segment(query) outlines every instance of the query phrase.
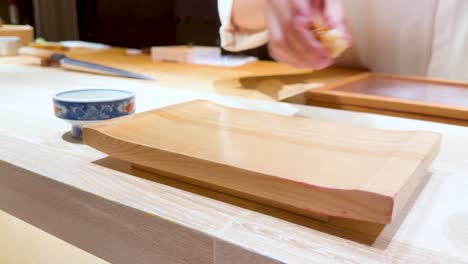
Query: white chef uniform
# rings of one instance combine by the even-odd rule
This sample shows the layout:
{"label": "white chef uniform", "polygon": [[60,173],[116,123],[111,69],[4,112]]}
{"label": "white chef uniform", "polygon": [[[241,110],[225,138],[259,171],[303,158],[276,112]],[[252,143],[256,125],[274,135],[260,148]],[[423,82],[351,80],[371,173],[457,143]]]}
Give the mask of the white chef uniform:
{"label": "white chef uniform", "polygon": [[[343,66],[365,67],[373,71],[402,74],[427,76],[437,78],[468,80],[468,0],[416,0],[412,1],[404,0],[343,0],[348,27],[353,39],[353,46],[336,61],[336,65]],[[233,51],[239,51],[263,45],[268,41],[268,34],[266,30],[253,33],[237,33],[231,23],[231,12],[233,0],[218,0],[219,13],[222,24],[220,30],[221,44],[223,48]]]}

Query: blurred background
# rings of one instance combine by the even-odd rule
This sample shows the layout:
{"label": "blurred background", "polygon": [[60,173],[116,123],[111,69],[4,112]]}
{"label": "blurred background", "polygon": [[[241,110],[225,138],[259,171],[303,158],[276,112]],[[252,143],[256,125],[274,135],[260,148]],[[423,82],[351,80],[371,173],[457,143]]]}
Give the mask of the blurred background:
{"label": "blurred background", "polygon": [[[131,1],[117,0],[0,0],[0,17],[8,24],[28,24],[33,26],[35,30],[35,37],[40,37],[50,41],[73,40],[81,40],[106,44],[114,46],[133,48],[140,48],[165,45],[182,45],[189,44],[215,46],[219,45],[218,31],[220,24],[217,11],[217,0],[171,0],[135,0]],[[241,53],[243,54],[255,56],[261,59],[269,59],[266,46]]]}

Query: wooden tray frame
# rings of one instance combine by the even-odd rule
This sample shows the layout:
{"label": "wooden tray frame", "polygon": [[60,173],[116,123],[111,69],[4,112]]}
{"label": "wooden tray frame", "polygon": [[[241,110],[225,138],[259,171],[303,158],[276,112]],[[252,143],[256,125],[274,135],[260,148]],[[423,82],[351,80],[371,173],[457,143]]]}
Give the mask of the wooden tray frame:
{"label": "wooden tray frame", "polygon": [[366,79],[371,78],[381,78],[406,81],[450,85],[466,88],[468,89],[468,83],[459,81],[451,81],[435,79],[430,79],[422,77],[405,76],[375,73],[363,73],[329,85],[309,91],[306,96],[307,100],[313,105],[324,103],[333,106],[339,106],[343,105],[353,107],[369,109],[370,112],[374,112],[371,109],[422,115],[442,118],[446,118],[464,121],[468,121],[468,107],[452,106],[441,104],[402,99],[373,95],[340,91],[335,91],[336,88]]}

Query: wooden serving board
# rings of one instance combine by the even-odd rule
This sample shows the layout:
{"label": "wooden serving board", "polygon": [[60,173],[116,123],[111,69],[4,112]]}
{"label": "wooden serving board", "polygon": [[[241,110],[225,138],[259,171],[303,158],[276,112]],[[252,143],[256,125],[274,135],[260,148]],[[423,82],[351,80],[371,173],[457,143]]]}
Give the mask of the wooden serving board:
{"label": "wooden serving board", "polygon": [[431,79],[419,77],[412,77],[373,73],[365,73],[312,90],[307,93],[307,100],[309,104],[316,105],[330,105],[334,108],[352,108],[357,109],[376,110],[369,112],[384,113],[389,111],[393,113],[403,113],[418,119],[435,120],[444,121],[446,118],[446,123],[463,123],[468,120],[468,82],[461,82]]}
{"label": "wooden serving board", "polygon": [[380,223],[389,223],[397,215],[423,179],[431,162],[438,153],[441,137],[438,133],[415,131],[388,131],[364,128],[296,117],[290,117],[225,107],[208,101],[199,100],[102,122],[84,128],[83,134],[85,143],[116,158],[128,161],[142,168],[187,182],[323,220],[330,216],[342,217]]}

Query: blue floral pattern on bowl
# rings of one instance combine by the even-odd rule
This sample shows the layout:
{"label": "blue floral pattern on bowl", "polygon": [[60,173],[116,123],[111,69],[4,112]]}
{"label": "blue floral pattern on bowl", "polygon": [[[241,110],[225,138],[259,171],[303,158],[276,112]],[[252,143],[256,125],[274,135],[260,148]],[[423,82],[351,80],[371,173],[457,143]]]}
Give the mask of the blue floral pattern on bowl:
{"label": "blue floral pattern on bowl", "polygon": [[58,118],[70,120],[104,120],[113,118],[134,113],[134,102],[133,98],[131,99],[121,100],[116,102],[94,103],[77,103],[61,102],[54,99],[54,106],[55,114]]}
{"label": "blue floral pattern on bowl", "polygon": [[[73,137],[81,139],[81,127],[84,125],[93,123],[92,121],[106,120],[134,113],[135,109],[135,98],[134,93],[122,90],[100,89],[81,89],[62,92],[55,95],[53,100],[54,104],[54,112],[57,117],[66,120],[72,124],[72,128],[71,133]],[[92,92],[95,91],[100,92],[104,91],[119,92],[123,95],[111,100],[100,100],[99,98],[87,99],[79,99],[61,98],[61,95],[68,93]]]}

